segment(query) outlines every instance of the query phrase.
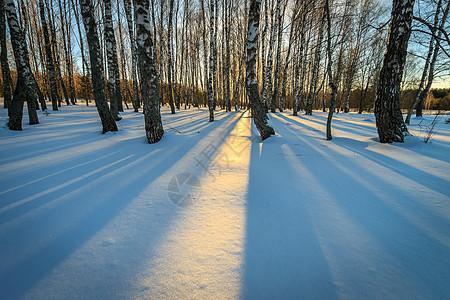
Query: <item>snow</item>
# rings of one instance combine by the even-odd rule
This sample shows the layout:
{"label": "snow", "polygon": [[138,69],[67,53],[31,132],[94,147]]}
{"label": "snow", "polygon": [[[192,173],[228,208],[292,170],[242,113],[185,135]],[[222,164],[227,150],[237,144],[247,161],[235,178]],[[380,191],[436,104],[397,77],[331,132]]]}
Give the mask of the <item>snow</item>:
{"label": "snow", "polygon": [[[430,143],[423,143],[425,125],[432,121],[432,115],[412,119],[411,134],[403,144],[379,144],[374,119],[372,114],[336,114],[333,119],[333,141],[325,141],[326,113],[315,111],[312,116],[293,116],[291,111],[269,115],[277,134],[262,143],[247,111],[231,112],[215,111],[215,122],[208,122],[208,109],[179,110],[174,116],[167,107],[161,110],[165,133],[159,144],[146,144],[142,113],[123,112],[117,133],[101,134],[101,126],[95,107],[81,105],[63,106],[59,112],[39,113],[40,125],[27,125],[26,113],[22,132],[9,131],[5,126],[7,111],[0,109],[0,294],[2,299],[114,299],[135,298],[202,299],[206,298],[293,299],[369,298],[374,299],[445,299],[450,293],[450,124],[446,124],[444,116],[439,119]],[[178,206],[179,197],[190,192]]]}

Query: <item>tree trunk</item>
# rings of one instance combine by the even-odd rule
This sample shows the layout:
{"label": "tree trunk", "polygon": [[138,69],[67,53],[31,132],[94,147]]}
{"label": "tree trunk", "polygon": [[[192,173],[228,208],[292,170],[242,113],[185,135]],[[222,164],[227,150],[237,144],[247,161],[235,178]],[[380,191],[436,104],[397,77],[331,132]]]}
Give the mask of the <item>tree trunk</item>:
{"label": "tree trunk", "polygon": [[[88,65],[85,58],[84,51],[84,44],[82,36],[78,10],[78,1],[76,0],[76,4],[73,0],[71,0],[72,7],[74,12],[76,22],[80,41],[79,40],[82,63],[82,76],[85,94],[85,98],[86,106],[89,106],[89,93],[87,84],[87,80],[89,80],[90,76],[89,66]],[[87,77],[86,74],[86,70],[87,72]],[[92,87],[92,84],[89,85]]]}
{"label": "tree trunk", "polygon": [[225,62],[226,66],[225,70],[226,86],[225,85],[226,91],[226,99],[227,107],[228,111],[231,111],[230,87],[230,71],[231,67],[230,56],[230,42],[231,34],[230,36],[231,27],[229,23],[230,23],[230,16],[228,12],[229,7],[229,3],[227,1],[227,5],[223,8],[227,11],[226,18],[226,25],[225,29],[226,35],[226,49]]}
{"label": "tree trunk", "polygon": [[277,0],[276,7],[275,20],[272,16],[272,23],[271,34],[269,44],[267,63],[265,74],[264,73],[266,85],[263,87],[262,100],[264,107],[268,107],[267,99],[270,99],[271,95],[272,85],[272,77],[273,55],[273,50],[275,41],[275,37],[277,32],[277,26],[279,22],[280,14],[280,10],[281,0]]}
{"label": "tree trunk", "polygon": [[172,34],[173,12],[173,8],[174,0],[169,0],[170,2],[169,16],[168,25],[168,41],[167,45],[168,57],[168,69],[167,67],[168,75],[169,99],[169,103],[171,110],[171,114],[175,114],[174,96],[172,78],[173,63],[172,50]]}
{"label": "tree trunk", "polygon": [[289,36],[289,41],[284,68],[282,79],[282,89],[280,103],[279,107],[280,111],[281,112],[282,112],[284,108],[284,104],[286,100],[286,91],[287,79],[287,75],[290,59],[290,55],[292,47],[293,42],[293,38],[294,28],[296,23],[295,20],[298,10],[299,1],[296,1],[296,2],[292,15],[291,22],[291,26]]}
{"label": "tree trunk", "polygon": [[39,123],[38,117],[36,111],[35,80],[31,70],[29,59],[27,46],[24,34],[19,24],[14,3],[14,0],[5,0],[5,10],[8,21],[14,55],[18,77],[13,99],[10,107],[8,110],[9,118],[8,127],[12,130],[22,130],[23,103],[27,100],[29,119],[29,124],[31,125]]}
{"label": "tree trunk", "polygon": [[41,19],[43,35],[44,35],[45,48],[47,63],[47,70],[49,77],[51,96],[52,110],[58,111],[57,95],[57,87],[56,78],[53,59],[52,54],[50,41],[49,36],[48,28],[45,16],[44,4],[42,0],[39,0],[40,15]]}
{"label": "tree trunk", "polygon": [[[63,1],[59,0],[59,4],[61,24],[61,29],[63,36],[63,43],[65,58],[67,74],[68,78],[70,101],[72,105],[75,105],[76,103],[73,79],[73,70],[71,42],[71,30],[72,26],[69,23],[67,19],[67,5],[66,0]],[[69,14],[70,12],[70,6],[69,8]]]}
{"label": "tree trunk", "polygon": [[111,113],[108,107],[104,86],[104,78],[103,76],[104,72],[100,54],[100,48],[98,35],[94,16],[94,12],[91,0],[80,0],[81,12],[85,28],[89,51],[91,65],[91,69],[93,89],[94,99],[103,127],[102,133],[105,133],[109,131],[118,131],[117,126]]}
{"label": "tree trunk", "polygon": [[[424,104],[426,100],[432,85],[434,77],[434,68],[437,57],[439,53],[440,48],[439,44],[441,39],[442,32],[440,29],[437,34],[436,41],[436,46],[435,44],[433,55],[430,63],[430,67],[428,76],[427,85],[420,93],[416,110],[416,117],[422,116],[422,112]],[[447,6],[444,12],[438,28],[443,29],[449,12],[450,3],[447,3]]]}
{"label": "tree trunk", "polygon": [[214,51],[215,53],[214,46],[214,1],[216,0],[211,0],[210,3],[210,69],[208,81],[208,99],[209,117],[209,121],[212,122],[214,121],[214,100],[215,96],[213,88],[213,76],[215,80],[214,72],[215,68],[214,67]]}
{"label": "tree trunk", "polygon": [[276,65],[274,75],[274,81],[272,97],[271,102],[271,112],[274,113],[276,112],[277,100],[278,96],[279,84],[279,80],[278,75],[280,71],[281,63],[281,48],[283,31],[284,15],[286,7],[284,4],[283,13],[279,16],[279,20],[277,20],[278,24],[278,35],[277,46]]}
{"label": "tree trunk", "polygon": [[267,116],[263,105],[260,100],[258,83],[256,69],[257,48],[259,25],[261,0],[252,0],[250,5],[249,14],[247,36],[246,46],[247,52],[247,88],[253,119],[263,141],[275,133],[274,129],[267,123]]}
{"label": "tree trunk", "polygon": [[211,3],[214,2],[213,6],[216,8],[214,16],[214,8],[213,10],[213,14],[214,26],[212,44],[213,42],[213,62],[212,66],[213,72],[213,110],[215,110],[218,98],[218,73],[217,42],[218,20],[218,0],[211,0]]}
{"label": "tree trunk", "polygon": [[407,53],[408,41],[410,37],[414,0],[394,0],[393,4],[387,49],[384,57],[384,61],[377,89],[377,94],[375,102],[375,110],[374,110],[379,138],[381,143],[404,142],[404,137],[403,133],[406,129],[400,108],[399,99],[400,86]]}
{"label": "tree trunk", "polygon": [[121,120],[118,111],[119,105],[122,101],[122,96],[120,86],[119,69],[118,67],[117,50],[115,37],[112,20],[111,5],[111,0],[105,0],[104,3],[105,4],[104,11],[105,15],[104,26],[104,32],[106,48],[107,55],[108,71],[108,85],[110,97],[110,107],[111,113],[113,117],[116,121]]}
{"label": "tree trunk", "polygon": [[324,18],[321,18],[320,25],[319,24],[318,40],[315,51],[314,58],[314,65],[309,91],[306,105],[305,112],[306,115],[312,115],[313,105],[313,99],[317,83],[320,63],[320,59],[321,47],[323,36]]}
{"label": "tree trunk", "polygon": [[141,83],[141,91],[143,103],[146,135],[148,143],[152,144],[160,141],[164,133],[160,113],[160,109],[158,95],[158,79],[155,66],[153,45],[149,17],[149,0],[142,0],[138,1],[134,0],[134,10],[136,18],[136,39],[138,58]]}
{"label": "tree trunk", "polygon": [[135,38],[133,30],[133,26],[131,10],[131,0],[124,0],[124,6],[127,22],[130,40],[131,46],[131,58],[132,62],[131,69],[131,73],[133,85],[133,97],[132,102],[135,113],[136,111],[137,113],[140,106],[139,92],[138,88],[137,73],[136,75],[137,70],[136,59],[137,61],[136,51],[136,47]]}
{"label": "tree trunk", "polygon": [[9,108],[12,100],[11,93],[12,86],[11,85],[12,80],[11,79],[10,71],[8,62],[6,40],[6,28],[5,11],[4,0],[0,0],[0,45],[1,57],[0,57],[2,73],[3,82],[4,100],[4,108]]}
{"label": "tree trunk", "polygon": [[337,91],[337,87],[333,81],[332,66],[332,61],[331,38],[331,21],[329,9],[329,1],[325,0],[325,10],[324,14],[326,15],[327,25],[327,47],[328,61],[327,68],[329,83],[331,90],[331,97],[330,104],[327,121],[326,130],[326,140],[332,140],[331,125],[332,119],[335,107],[336,101]]}
{"label": "tree trunk", "polygon": [[304,73],[304,69],[303,65],[304,63],[303,59],[304,55],[305,40],[306,18],[308,10],[308,3],[305,1],[302,6],[302,16],[301,20],[300,41],[299,59],[297,68],[296,72],[293,95],[294,99],[293,100],[293,116],[297,116],[298,114],[299,99],[301,94],[303,90],[303,80],[300,82],[300,76]]}
{"label": "tree trunk", "polygon": [[207,53],[207,49],[206,28],[206,20],[205,9],[204,0],[201,0],[201,5],[203,24],[203,28],[202,32],[203,38],[203,47],[204,57],[203,55],[204,61],[203,65],[204,69],[204,78],[207,90],[206,95],[207,101],[208,103],[212,102],[212,91],[209,80],[207,60],[208,60]]}

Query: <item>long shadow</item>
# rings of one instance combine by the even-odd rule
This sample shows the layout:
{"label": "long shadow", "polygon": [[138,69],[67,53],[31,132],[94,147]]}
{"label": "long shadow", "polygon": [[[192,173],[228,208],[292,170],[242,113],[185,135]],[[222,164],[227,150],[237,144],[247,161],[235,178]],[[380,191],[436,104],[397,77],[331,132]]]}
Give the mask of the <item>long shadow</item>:
{"label": "long shadow", "polygon": [[[440,238],[444,237],[449,241],[449,235],[446,230],[450,225],[450,220],[438,214],[418,201],[413,200],[419,198],[382,179],[368,171],[364,171],[359,163],[337,152],[332,155],[324,154],[322,159],[318,161],[306,159],[303,163],[310,173],[312,178],[316,178],[320,187],[326,189],[329,194],[334,196],[334,203],[344,211],[347,216],[367,232],[369,238],[375,240],[379,248],[365,255],[369,257],[383,257],[383,250],[394,259],[395,268],[391,266],[386,262],[372,266],[381,270],[387,268],[389,275],[390,285],[399,288],[401,292],[441,299],[450,293],[450,288],[446,281],[450,275],[450,247]],[[297,132],[297,137],[304,142],[301,144],[319,152],[326,151],[315,146],[309,139],[301,137]],[[367,143],[358,141],[346,141],[345,144],[350,144],[354,150],[367,148]],[[355,277],[355,282],[351,283],[353,289],[359,290],[358,280],[365,280]],[[385,187],[385,191],[379,194],[376,191],[379,186]],[[274,186],[284,189],[283,185],[275,182]],[[295,135],[295,130],[285,126],[285,128]],[[404,284],[412,286],[409,290],[405,290]],[[359,291],[364,294],[371,293],[367,290]],[[372,297],[380,291],[371,291]],[[338,250],[334,242],[332,251]],[[352,258],[344,256],[344,261]],[[439,237],[430,234],[430,230]],[[347,264],[341,260],[338,264]],[[307,187],[308,182],[301,183]],[[370,161],[372,157],[364,157]],[[371,184],[373,189],[367,189]],[[426,228],[428,222],[430,227]]]}
{"label": "long shadow", "polygon": [[443,161],[450,164],[450,155],[441,155],[444,153],[450,153],[450,148],[449,144],[433,143],[433,139],[431,139],[431,143],[425,143],[422,137],[418,136],[414,136],[413,139],[417,137],[418,144],[413,142],[410,148],[407,142],[406,142],[404,147],[411,151],[413,151],[421,155],[423,155],[439,160]]}
{"label": "long shadow", "polygon": [[[367,150],[368,143],[346,138],[334,138],[332,142],[354,153],[358,153],[362,157],[379,165],[398,173],[398,169],[393,168],[398,164],[403,165],[405,164],[389,158],[391,160],[390,164],[383,162],[384,156],[379,153],[377,160],[371,155],[373,151]],[[450,227],[449,220],[444,219],[433,211],[423,203],[421,202],[414,201],[414,205],[420,208],[421,212],[426,212],[429,218],[433,219],[436,223],[440,224],[442,228]],[[298,132],[287,126],[286,129],[299,138],[303,142],[302,145],[311,148],[311,150],[318,152],[323,152],[323,149],[313,146],[309,139],[299,136]],[[397,187],[379,177],[376,177],[368,172],[366,176],[374,179],[370,180],[378,186],[382,186],[391,187],[396,189]],[[342,157],[341,161],[346,161],[346,169],[351,170],[357,170],[361,168],[356,162],[345,157]],[[336,153],[332,159],[324,155],[324,159],[328,160],[331,165],[340,165],[341,163],[336,159],[336,155],[342,155]],[[428,176],[430,176],[434,179],[439,178],[414,168],[414,172],[419,171],[423,177],[420,177],[420,181],[416,181],[419,185],[422,180]],[[443,184],[443,186],[437,189],[439,193],[441,188],[448,188],[448,184]],[[345,141],[342,146],[339,141]],[[371,154],[365,156],[366,152]],[[337,185],[335,184],[331,184],[332,187]],[[323,174],[326,178],[328,174]],[[448,195],[444,191],[443,195]],[[339,184],[337,186],[345,186]],[[433,180],[426,180],[429,182]]]}
{"label": "long shadow", "polygon": [[[293,123],[307,130],[319,133],[322,133],[322,131],[318,129],[308,125],[298,120],[292,119],[281,114],[277,114],[273,115],[272,113],[271,117],[272,116],[274,120],[278,120],[281,122],[283,121],[288,121],[289,123]],[[284,122],[283,126],[284,125],[288,125]]]}
{"label": "long shadow", "polygon": [[[31,183],[27,187],[23,185],[1,196],[9,200],[1,202],[0,209],[0,225],[4,224],[45,204],[52,201],[48,199],[56,199],[69,193],[74,190],[81,189],[97,178],[99,174],[107,174],[114,171],[119,168],[137,159],[131,160],[136,155],[130,155],[121,157],[127,153],[121,152],[117,152],[89,161],[89,164],[81,164],[73,168],[64,169],[49,176],[45,176],[44,180],[39,179]],[[43,190],[41,193],[36,193],[40,186],[45,185],[45,181],[51,182],[52,186],[47,191]],[[11,204],[15,204],[15,206],[1,213],[1,209]],[[70,166],[71,162],[67,162],[66,165]],[[23,200],[29,198],[28,202]],[[41,195],[34,197],[36,194]],[[15,199],[23,199],[18,201]]]}
{"label": "long shadow", "polygon": [[367,147],[361,147],[360,142],[350,139],[340,137],[334,140],[338,145],[362,156],[375,163],[412,180],[422,185],[424,181],[426,182],[425,186],[444,195],[450,196],[450,189],[449,182],[446,180],[429,173],[423,171],[410,165],[404,163],[398,160],[392,159],[391,157],[383,155],[379,153],[368,150]]}
{"label": "long shadow", "polygon": [[[362,129],[352,128],[350,126],[342,124],[336,124],[336,122],[332,122],[332,130],[334,129],[359,135],[364,135],[371,136],[370,132],[366,132],[368,131],[366,129]],[[325,133],[326,120],[323,121],[312,118],[303,117],[302,119],[306,120],[313,123],[317,124],[323,127],[323,129],[321,130],[314,129],[314,131],[319,131]],[[305,125],[305,124],[301,122],[281,114],[278,114],[277,116],[284,119],[288,121],[294,122],[298,124],[302,124]],[[376,129],[372,127],[368,127],[372,130],[376,130]],[[359,126],[359,123],[358,125],[355,126]],[[340,121],[342,120],[337,120]]]}
{"label": "long shadow", "polygon": [[[88,241],[107,224],[117,216],[148,186],[184,157],[198,143],[200,139],[189,139],[182,147],[184,151],[169,152],[171,144],[166,144],[162,141],[151,148],[167,154],[162,160],[147,154],[149,150],[142,148],[138,151],[133,153],[133,147],[127,147],[126,143],[115,156],[118,159],[132,155],[136,160],[134,164],[129,162],[118,170],[114,175],[120,182],[110,181],[112,176],[105,170],[98,174],[97,181],[92,185],[88,185],[81,191],[75,191],[71,198],[60,201],[52,207],[34,213],[30,220],[15,225],[16,229],[4,233],[0,238],[0,255],[4,260],[17,249],[26,249],[32,253],[13,265],[8,269],[2,268],[4,273],[0,275],[0,293],[2,297],[14,299],[22,297],[57,266],[81,246]],[[230,132],[239,120],[239,118],[227,120],[225,128],[220,127],[218,123],[210,125],[206,132],[212,132],[216,130]],[[34,234],[24,242],[23,238],[18,239],[16,235],[17,231],[24,235],[30,232]],[[137,163],[140,166],[151,166],[139,172],[133,169]],[[176,211],[164,217],[167,223],[176,216]],[[61,231],[50,240],[47,236],[55,231]],[[40,204],[41,206],[52,200],[46,198]],[[104,185],[108,189],[98,188],[98,185]],[[48,242],[42,245],[41,237]],[[144,255],[139,250],[137,255]],[[39,245],[36,250],[30,250]],[[163,230],[159,233],[163,235]],[[20,213],[28,213],[24,211]]]}
{"label": "long shadow", "polygon": [[[18,161],[41,155],[49,155],[49,153],[54,153],[55,151],[62,150],[76,146],[82,145],[97,140],[97,137],[83,140],[77,140],[72,142],[68,142],[74,138],[72,136],[67,138],[50,141],[45,141],[45,146],[39,149],[34,151],[30,149],[34,145],[23,146],[19,147],[15,147],[15,152],[19,153],[21,154],[14,155],[12,152],[11,156],[6,157],[0,160],[0,164],[6,164],[12,162]],[[63,145],[61,145],[60,140],[66,140],[69,141]]]}
{"label": "long shadow", "polygon": [[[184,113],[180,116],[176,114],[176,119],[174,116],[173,121],[171,117],[169,120],[166,121],[171,121],[166,123],[168,124],[181,122],[187,119],[194,119],[198,116],[204,113],[206,118],[206,114],[205,111],[200,110],[198,111],[192,112],[188,114],[184,115]],[[167,115],[166,118],[169,118],[169,115]],[[163,125],[165,125],[164,123]]]}
{"label": "long shadow", "polygon": [[[411,285],[410,290],[402,292],[414,294],[420,297],[425,296],[434,299],[444,299],[450,294],[450,287],[447,282],[450,277],[450,247],[430,234],[426,229],[406,218],[403,213],[408,212],[413,218],[432,223],[432,230],[439,235],[445,235],[448,239],[449,235],[446,229],[450,228],[450,220],[438,215],[425,206],[416,201],[413,202],[414,197],[387,184],[371,174],[358,172],[355,176],[360,176],[364,181],[372,183],[376,186],[385,186],[387,193],[382,196],[355,181],[350,189],[343,190],[349,183],[356,180],[343,171],[322,171],[318,168],[309,168],[314,177],[320,181],[322,186],[326,186],[332,195],[346,195],[337,198],[336,204],[345,211],[347,215],[357,224],[364,228],[370,238],[375,240],[379,248],[389,253],[400,268],[396,273],[390,274],[391,283],[401,290],[405,288],[404,284]],[[347,162],[345,166],[349,170],[358,170],[358,166]],[[384,255],[375,248],[375,252],[367,254],[371,256],[377,256]],[[384,263],[379,264],[378,268],[392,268]],[[337,175],[330,179],[329,173]],[[389,202],[395,203],[394,207]],[[334,164],[330,160],[330,165]]]}
{"label": "long shadow", "polygon": [[[338,298],[337,293],[327,261],[319,243],[309,215],[302,200],[298,195],[298,183],[289,171],[289,165],[285,159],[275,160],[272,154],[281,151],[280,146],[276,144],[266,143],[262,144],[262,151],[260,156],[260,143],[253,142],[251,152],[247,200],[245,254],[243,268],[243,299],[309,299],[320,298],[333,299]],[[267,170],[281,170],[273,173]]]}

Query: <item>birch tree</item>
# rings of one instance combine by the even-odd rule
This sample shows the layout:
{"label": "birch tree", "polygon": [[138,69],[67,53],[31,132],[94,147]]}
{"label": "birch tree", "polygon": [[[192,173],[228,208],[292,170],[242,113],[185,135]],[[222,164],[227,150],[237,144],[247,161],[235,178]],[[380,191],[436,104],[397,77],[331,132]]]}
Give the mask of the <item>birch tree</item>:
{"label": "birch tree", "polygon": [[104,86],[104,76],[103,78],[104,71],[101,59],[99,40],[98,36],[93,7],[91,0],[80,0],[81,12],[82,17],[85,28],[89,51],[92,79],[94,100],[103,126],[102,133],[105,133],[111,131],[118,131],[117,126],[111,113],[108,107]]}
{"label": "birch tree", "polygon": [[9,119],[8,126],[10,130],[22,130],[22,126],[23,106],[25,101],[27,102],[29,118],[29,124],[31,125],[40,123],[36,112],[37,106],[36,107],[35,80],[30,65],[28,51],[25,36],[19,23],[14,2],[13,0],[5,0],[5,9],[8,22],[11,39],[17,71],[17,81],[12,102],[8,110]]}
{"label": "birch tree", "polygon": [[[440,19],[439,16],[442,4],[442,0],[439,0],[436,9],[434,25],[431,29],[431,37],[429,45],[429,49],[423,72],[420,84],[415,98],[408,112],[405,122],[407,124],[409,124],[413,108],[416,108],[416,117],[422,116],[423,106],[431,88],[433,82],[434,76],[434,70],[437,58],[440,50],[441,36],[444,31],[438,29],[443,29],[446,23],[446,20],[449,13],[450,4],[447,2],[446,8],[443,10],[443,14]],[[426,79],[426,86],[425,83],[425,77]]]}
{"label": "birch tree", "polygon": [[56,111],[58,110],[57,93],[57,85],[55,72],[52,52],[49,35],[47,23],[45,15],[45,10],[43,1],[39,0],[40,15],[41,19],[42,29],[44,37],[45,47],[47,66],[47,72],[49,77],[51,96],[52,110]]}
{"label": "birch tree", "polygon": [[140,106],[139,92],[138,88],[137,73],[136,75],[137,70],[136,59],[137,61],[136,50],[136,46],[133,25],[131,7],[131,0],[124,0],[124,7],[126,16],[129,35],[131,47],[131,74],[133,85],[133,97],[132,102],[135,113],[136,111],[137,113]]}
{"label": "birch tree", "polygon": [[168,41],[167,45],[168,57],[168,62],[167,71],[168,77],[169,97],[169,104],[171,109],[171,113],[175,115],[174,95],[172,77],[173,63],[172,48],[173,40],[172,42],[173,20],[173,10],[174,0],[168,0],[170,1],[170,5],[168,20],[169,20],[168,25],[168,35],[167,39]]}
{"label": "birch tree", "polygon": [[261,0],[252,0],[250,5],[248,23],[246,47],[247,51],[247,63],[246,61],[247,74],[246,85],[252,114],[254,122],[263,141],[275,133],[274,129],[268,124],[267,120],[268,120],[263,103],[261,103],[259,95],[259,87],[257,78],[256,65],[259,25]]}
{"label": "birch tree", "polygon": [[4,100],[4,108],[9,108],[12,100],[11,93],[12,88],[11,83],[12,83],[9,66],[8,59],[6,41],[6,30],[5,9],[4,0],[0,0],[0,48],[1,54],[0,58],[2,73],[3,82]]}
{"label": "birch tree", "polygon": [[331,33],[331,21],[329,5],[329,0],[325,0],[325,4],[324,13],[326,17],[327,25],[327,53],[328,57],[327,64],[327,71],[328,75],[329,85],[331,89],[331,98],[329,110],[327,119],[326,130],[326,140],[332,140],[331,125],[332,119],[335,108],[337,93],[337,87],[333,81],[332,64],[332,57],[331,38],[332,40]]}
{"label": "birch tree", "polygon": [[105,17],[104,24],[104,31],[106,50],[107,54],[108,76],[108,86],[110,97],[110,107],[111,113],[113,117],[116,121],[121,120],[118,111],[119,105],[122,101],[122,96],[120,87],[120,83],[116,42],[115,37],[112,20],[111,5],[111,0],[104,0],[104,13]]}
{"label": "birch tree", "polygon": [[319,21],[319,29],[317,39],[317,43],[315,48],[314,57],[314,65],[312,73],[307,101],[305,109],[305,115],[312,115],[313,105],[313,100],[316,88],[318,77],[320,62],[321,46],[323,38],[323,29],[325,20],[321,13]]}
{"label": "birch tree", "polygon": [[155,66],[155,59],[149,17],[149,0],[134,0],[134,11],[136,19],[136,41],[140,74],[142,100],[143,100],[145,126],[147,141],[151,144],[160,141],[164,133],[160,114],[160,110],[158,94],[158,78]]}
{"label": "birch tree", "polygon": [[379,138],[381,143],[403,142],[405,128],[399,102],[399,96],[400,88],[407,51],[408,42],[411,32],[411,25],[413,12],[414,0],[393,0],[393,6],[391,16],[388,42],[380,77],[378,84],[374,110]]}
{"label": "birch tree", "polygon": [[214,111],[215,93],[213,88],[213,84],[215,78],[214,73],[215,75],[215,67],[214,69],[215,62],[214,55],[215,51],[214,40],[214,5],[215,0],[211,0],[210,3],[210,65],[208,81],[208,94],[210,90],[212,92],[208,97],[209,118],[209,122],[214,122]]}

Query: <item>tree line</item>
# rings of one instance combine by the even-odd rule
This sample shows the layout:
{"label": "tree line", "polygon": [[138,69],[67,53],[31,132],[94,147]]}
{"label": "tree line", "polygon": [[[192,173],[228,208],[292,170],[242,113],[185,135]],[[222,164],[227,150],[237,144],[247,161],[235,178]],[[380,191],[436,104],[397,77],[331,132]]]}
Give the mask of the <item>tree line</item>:
{"label": "tree line", "polygon": [[[23,106],[27,103],[30,125],[39,123],[37,109],[47,110],[46,100],[51,101],[51,110],[58,110],[61,105],[74,105],[82,101],[87,105],[94,99],[103,127],[102,132],[116,131],[121,112],[131,104],[135,112],[144,111],[147,138],[150,143],[159,141],[164,133],[159,110],[162,105],[168,105],[174,115],[178,109],[203,106],[209,108],[209,121],[214,121],[214,112],[218,107],[227,111],[250,108],[263,140],[276,132],[267,123],[267,113],[290,109],[295,116],[301,111],[310,116],[315,109],[328,110],[327,138],[331,139],[331,122],[333,113],[355,109],[359,112],[374,110],[381,142],[402,141],[413,111],[420,116],[434,80],[449,72],[450,47],[448,14],[450,5],[446,0],[392,1],[391,19],[385,2],[380,0],[170,0],[0,0],[0,41],[3,96],[9,117],[8,125],[11,130],[21,130]],[[415,95],[407,105],[408,112],[404,121],[400,108],[400,96],[413,81]],[[408,67],[420,64],[420,73]]]}

